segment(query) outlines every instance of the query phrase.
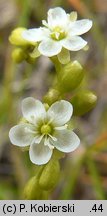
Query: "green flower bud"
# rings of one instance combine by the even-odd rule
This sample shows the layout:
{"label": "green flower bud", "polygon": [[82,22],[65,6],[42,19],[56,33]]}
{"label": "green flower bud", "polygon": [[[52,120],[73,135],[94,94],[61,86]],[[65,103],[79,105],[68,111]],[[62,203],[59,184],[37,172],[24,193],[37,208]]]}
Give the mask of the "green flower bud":
{"label": "green flower bud", "polygon": [[26,60],[29,64],[34,64],[36,62],[36,58],[31,56],[28,54]]}
{"label": "green flower bud", "polygon": [[42,190],[40,188],[38,184],[38,178],[34,176],[34,177],[31,178],[28,182],[24,190],[24,198],[27,199],[37,199],[38,198],[39,199],[40,198],[42,194]]}
{"label": "green flower bud", "polygon": [[50,105],[57,101],[57,100],[61,99],[60,92],[56,89],[50,89],[48,93],[44,96],[44,102],[49,104]]}
{"label": "green flower bud", "polygon": [[38,48],[36,45],[35,43],[35,46],[33,46],[29,47],[28,51],[27,49],[28,55],[26,59],[26,61],[30,64],[34,64],[36,60],[40,55],[40,51],[39,53]]}
{"label": "green flower bud", "polygon": [[83,79],[84,76],[84,72],[82,67],[78,61],[74,61],[73,63],[71,62],[64,66],[60,74],[60,79],[58,84],[58,88],[62,93],[63,91],[63,93],[72,91],[78,87]]}
{"label": "green flower bud", "polygon": [[28,54],[30,55],[28,56],[31,56],[33,58],[38,58],[41,54],[38,49],[38,46],[35,46],[32,52]]}
{"label": "green flower bud", "polygon": [[46,191],[43,191],[40,187],[38,183],[38,178],[35,176],[30,179],[25,187],[23,195],[24,199],[31,200],[38,200],[47,199],[47,195],[48,195]]}
{"label": "green flower bud", "polygon": [[12,54],[12,58],[14,62],[19,63],[26,59],[26,54],[23,49],[19,48],[17,48],[13,50]]}
{"label": "green flower bud", "polygon": [[9,40],[12,45],[21,46],[26,46],[30,44],[32,43],[30,43],[24,39],[23,40],[22,33],[25,29],[26,31],[26,29],[27,28],[19,27],[17,28],[12,31],[10,37],[9,35]]}
{"label": "green flower bud", "polygon": [[45,110],[48,111],[49,107],[50,106],[46,103],[44,103]]}
{"label": "green flower bud", "polygon": [[52,190],[56,185],[58,181],[60,172],[60,168],[59,161],[54,159],[52,159],[47,163],[49,164],[46,164],[39,179],[39,184],[40,188],[42,188],[44,190]]}
{"label": "green flower bud", "polygon": [[97,100],[97,96],[92,92],[87,90],[86,92],[86,90],[84,91],[82,90],[73,97],[70,102],[72,103],[74,110],[74,115],[81,116],[79,115],[83,115],[92,109],[96,104]]}

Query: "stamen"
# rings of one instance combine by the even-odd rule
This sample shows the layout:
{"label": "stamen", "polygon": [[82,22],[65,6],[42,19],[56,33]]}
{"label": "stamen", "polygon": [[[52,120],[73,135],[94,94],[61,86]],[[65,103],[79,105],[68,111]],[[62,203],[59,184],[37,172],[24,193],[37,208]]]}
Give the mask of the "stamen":
{"label": "stamen", "polygon": [[49,138],[45,138],[44,145],[49,147],[50,149],[54,149],[54,146],[49,143]]}
{"label": "stamen", "polygon": [[33,141],[37,144],[39,144],[43,138],[45,136],[43,135],[39,136],[39,135],[35,137],[35,141]]}
{"label": "stamen", "polygon": [[57,141],[57,138],[49,134],[48,134],[50,138],[54,141]]}
{"label": "stamen", "polygon": [[54,128],[57,130],[63,130],[67,129],[68,125],[66,123],[64,126],[56,127]]}
{"label": "stamen", "polygon": [[61,27],[57,26],[52,30],[51,34],[50,34],[52,39],[57,40],[61,40],[66,37],[66,33]]}

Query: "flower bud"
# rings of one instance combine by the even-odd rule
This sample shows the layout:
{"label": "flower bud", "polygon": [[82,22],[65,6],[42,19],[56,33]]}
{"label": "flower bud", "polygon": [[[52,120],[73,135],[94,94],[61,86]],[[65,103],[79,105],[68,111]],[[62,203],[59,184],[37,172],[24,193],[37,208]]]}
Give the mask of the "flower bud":
{"label": "flower bud", "polygon": [[83,115],[92,109],[96,104],[97,100],[97,96],[92,92],[87,90],[86,92],[86,90],[84,91],[82,90],[73,97],[70,102],[72,103],[74,110],[74,115],[81,116],[79,115]]}
{"label": "flower bud", "polygon": [[14,62],[19,63],[26,59],[26,54],[23,49],[19,48],[15,48],[17,49],[14,49],[12,53],[12,57]]}
{"label": "flower bud", "polygon": [[34,64],[36,62],[36,58],[32,57],[28,54],[26,60],[29,64]]}
{"label": "flower bud", "polygon": [[39,186],[38,182],[38,178],[35,176],[30,179],[25,187],[23,195],[24,197],[24,199],[31,200],[39,200],[46,199],[47,197],[47,192],[43,191]]}
{"label": "flower bud", "polygon": [[56,89],[50,89],[48,93],[44,96],[44,102],[49,104],[50,105],[57,101],[57,100],[61,99],[60,92]]}
{"label": "flower bud", "polygon": [[42,188],[44,190],[51,190],[55,187],[57,183],[59,178],[60,168],[59,161],[54,159],[53,159],[49,161],[44,168],[41,175],[39,179],[39,184],[40,188]]}
{"label": "flower bud", "polygon": [[78,61],[73,61],[75,62],[71,62],[64,66],[60,74],[60,82],[58,83],[58,87],[61,92],[66,93],[64,92],[69,92],[73,90],[79,86],[84,76],[84,72],[82,67]]}
{"label": "flower bud", "polygon": [[50,106],[46,103],[44,103],[45,110],[48,111],[49,107]]}
{"label": "flower bud", "polygon": [[9,35],[9,40],[11,44],[18,46],[25,46],[29,45],[29,42],[24,39],[23,40],[22,33],[25,29],[26,31],[26,28],[20,27],[17,28],[12,31],[10,37]]}

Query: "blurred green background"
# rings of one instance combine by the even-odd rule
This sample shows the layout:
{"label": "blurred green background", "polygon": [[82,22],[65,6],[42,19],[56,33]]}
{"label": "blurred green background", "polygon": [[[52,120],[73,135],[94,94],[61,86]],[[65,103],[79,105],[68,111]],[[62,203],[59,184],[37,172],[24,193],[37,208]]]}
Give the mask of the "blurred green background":
{"label": "blurred green background", "polygon": [[77,11],[80,19],[85,18],[89,18],[93,20],[93,27],[91,31],[85,35],[90,47],[88,51],[81,51],[71,54],[71,58],[80,62],[85,67],[85,75],[84,86],[97,93],[98,101],[96,107],[91,112],[81,117],[74,117],[75,127],[78,128],[77,133],[81,140],[81,145],[79,149],[68,155],[61,162],[61,176],[58,184],[56,188],[51,194],[50,199],[107,199],[107,0],[43,0],[0,0],[0,199],[21,199],[23,188],[28,179],[36,173],[36,167],[29,160],[28,152],[23,152],[18,148],[11,145],[8,135],[9,129],[18,122],[21,116],[21,109],[20,104],[23,97],[32,96],[41,100],[51,85],[54,74],[53,66],[47,58],[42,56],[32,65],[25,62],[18,65],[13,62],[11,55],[13,47],[9,44],[8,37],[13,29],[19,26],[31,28],[32,27],[37,27],[41,25],[41,20],[46,19],[46,14],[49,8],[59,6],[63,7],[68,13],[72,11]]}

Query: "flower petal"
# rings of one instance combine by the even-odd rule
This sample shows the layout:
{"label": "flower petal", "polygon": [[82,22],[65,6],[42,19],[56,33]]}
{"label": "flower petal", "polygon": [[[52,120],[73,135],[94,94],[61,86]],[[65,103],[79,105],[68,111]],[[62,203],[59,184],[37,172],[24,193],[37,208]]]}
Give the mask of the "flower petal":
{"label": "flower petal", "polygon": [[61,43],[50,39],[49,39],[42,41],[39,46],[38,48],[40,53],[44,55],[45,56],[51,57],[55,55],[56,55],[61,51],[62,47]]}
{"label": "flower petal", "polygon": [[71,104],[72,103],[67,102],[69,101],[62,100],[57,102],[54,103],[54,105],[53,103],[49,109],[48,108],[47,114],[50,119],[52,119],[52,122],[56,125],[54,126],[59,126],[63,125],[69,121],[71,117],[73,112],[73,108]]}
{"label": "flower petal", "polygon": [[87,42],[85,40],[78,36],[72,36],[71,38],[67,38],[67,39],[62,41],[63,43],[63,47],[64,47],[69,50],[73,51],[77,51],[81,49],[86,46]]}
{"label": "flower petal", "polygon": [[13,145],[19,146],[22,147],[28,146],[33,142],[34,138],[34,133],[30,132],[29,132],[26,130],[27,128],[31,131],[33,131],[33,126],[32,126],[29,124],[19,124],[21,125],[17,125],[11,128],[9,132],[9,137]]}
{"label": "flower petal", "polygon": [[39,135],[35,136],[34,143],[35,143],[39,144],[43,138],[44,137],[43,133],[42,135]]}
{"label": "flower petal", "polygon": [[81,20],[76,21],[72,23],[71,24],[71,35],[80,35],[85,33],[91,29],[92,25],[92,21],[87,19],[83,19]]}
{"label": "flower petal", "polygon": [[22,111],[24,118],[31,122],[33,121],[33,117],[34,117],[34,121],[35,120],[41,117],[42,119],[43,115],[44,117],[46,112],[44,107],[42,103],[41,102],[41,101],[33,99],[35,98],[30,97],[27,98],[22,101]]}
{"label": "flower petal", "polygon": [[39,144],[32,144],[30,147],[29,153],[30,157],[30,159],[32,162],[33,163],[39,165],[46,164],[50,159],[52,155],[52,151],[53,153],[52,148],[51,150],[48,146],[44,145],[44,141],[42,140],[43,141]]}
{"label": "flower petal", "polygon": [[29,29],[22,32],[22,36],[25,40],[33,42],[37,42],[42,40],[43,38],[43,32],[41,28],[35,28],[33,29]]}
{"label": "flower petal", "polygon": [[48,24],[50,28],[52,28],[58,26],[64,26],[66,23],[68,19],[66,12],[64,11],[65,10],[59,7],[55,7],[57,8],[51,9],[48,11]]}
{"label": "flower petal", "polygon": [[55,135],[57,139],[57,141],[53,142],[52,140],[53,145],[60,151],[64,152],[68,153],[66,152],[71,152],[73,151],[79,146],[80,142],[79,138],[78,137],[73,131],[68,130],[65,130],[61,131],[57,131]]}

